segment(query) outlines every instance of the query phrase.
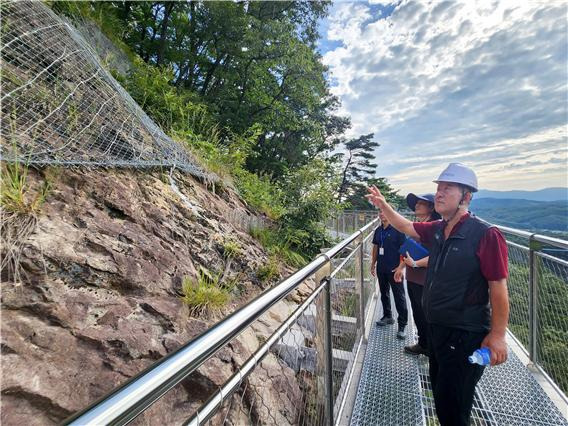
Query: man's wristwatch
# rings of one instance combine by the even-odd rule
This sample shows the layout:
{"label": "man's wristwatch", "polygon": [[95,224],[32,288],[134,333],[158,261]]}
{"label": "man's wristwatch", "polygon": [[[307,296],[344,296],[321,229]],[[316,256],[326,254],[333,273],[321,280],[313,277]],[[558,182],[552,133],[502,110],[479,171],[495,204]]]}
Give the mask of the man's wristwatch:
{"label": "man's wristwatch", "polygon": [[417,267],[417,264],[415,260],[413,258],[412,263],[412,267],[415,268]]}

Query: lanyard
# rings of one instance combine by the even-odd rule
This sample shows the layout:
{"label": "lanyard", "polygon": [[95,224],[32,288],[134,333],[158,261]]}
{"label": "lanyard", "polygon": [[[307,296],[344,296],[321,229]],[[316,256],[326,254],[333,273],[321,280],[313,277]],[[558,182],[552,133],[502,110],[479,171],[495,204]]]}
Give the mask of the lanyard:
{"label": "lanyard", "polygon": [[[381,225],[380,236],[379,234],[380,240],[380,247],[383,248],[384,248],[384,240],[388,235],[388,226],[387,229],[382,228],[382,226]],[[383,231],[385,231],[385,234],[383,234]]]}

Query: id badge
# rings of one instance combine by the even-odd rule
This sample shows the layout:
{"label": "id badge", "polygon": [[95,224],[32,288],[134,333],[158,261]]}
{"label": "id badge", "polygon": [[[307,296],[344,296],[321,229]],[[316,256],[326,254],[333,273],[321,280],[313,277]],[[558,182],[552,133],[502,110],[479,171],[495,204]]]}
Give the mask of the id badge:
{"label": "id badge", "polygon": [[384,249],[385,248],[381,247],[379,249],[379,255],[382,255],[380,256],[384,255]]}

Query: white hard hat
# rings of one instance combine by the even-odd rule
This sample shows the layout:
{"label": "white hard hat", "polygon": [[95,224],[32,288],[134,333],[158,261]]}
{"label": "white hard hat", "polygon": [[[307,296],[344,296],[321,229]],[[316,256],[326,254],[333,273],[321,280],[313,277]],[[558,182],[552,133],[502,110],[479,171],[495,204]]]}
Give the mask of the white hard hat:
{"label": "white hard hat", "polygon": [[478,188],[477,179],[475,172],[470,168],[461,163],[450,163],[446,168],[440,175],[437,180],[432,181],[435,183],[445,182],[454,183],[465,185],[471,188],[473,192],[477,192]]}

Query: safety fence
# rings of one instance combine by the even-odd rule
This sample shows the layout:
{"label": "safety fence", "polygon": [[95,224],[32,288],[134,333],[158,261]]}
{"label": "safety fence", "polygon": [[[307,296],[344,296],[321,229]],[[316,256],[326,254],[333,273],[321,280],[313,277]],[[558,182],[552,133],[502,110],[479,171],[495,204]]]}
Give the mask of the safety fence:
{"label": "safety fence", "polygon": [[527,353],[535,367],[539,368],[564,395],[564,400],[568,391],[568,261],[548,254],[549,249],[561,249],[557,253],[568,253],[568,242],[560,239],[532,233],[516,229],[498,226],[506,237],[509,254],[509,273],[508,284],[510,303],[510,312],[509,329]]}
{"label": "safety fence", "polygon": [[329,218],[326,224],[326,227],[334,238],[338,239],[342,239],[359,229],[365,224],[366,224],[378,217],[377,211],[367,211],[345,210],[340,213]]}
{"label": "safety fence", "polygon": [[265,338],[251,356],[234,367],[234,374],[196,410],[186,424],[207,424],[210,420],[215,424],[296,424],[309,425],[332,424],[348,407],[349,385],[356,385],[356,360],[365,338],[365,322],[372,314],[376,293],[370,273],[371,239],[378,220],[374,220],[317,258],[308,265],[252,301],[89,408],[69,419],[66,424],[126,424],[149,407],[169,390],[189,376],[218,352],[228,347],[237,348],[245,342],[239,338],[270,326],[270,309],[280,306],[284,298],[302,285],[312,289],[282,323],[275,324],[273,332]]}
{"label": "safety fence", "polygon": [[[378,217],[378,210],[344,210],[340,213],[329,218],[326,223],[326,227],[329,231],[332,237],[338,239],[342,239],[361,228],[365,224],[370,222]],[[411,220],[414,218],[412,210],[400,210],[400,213]]]}

